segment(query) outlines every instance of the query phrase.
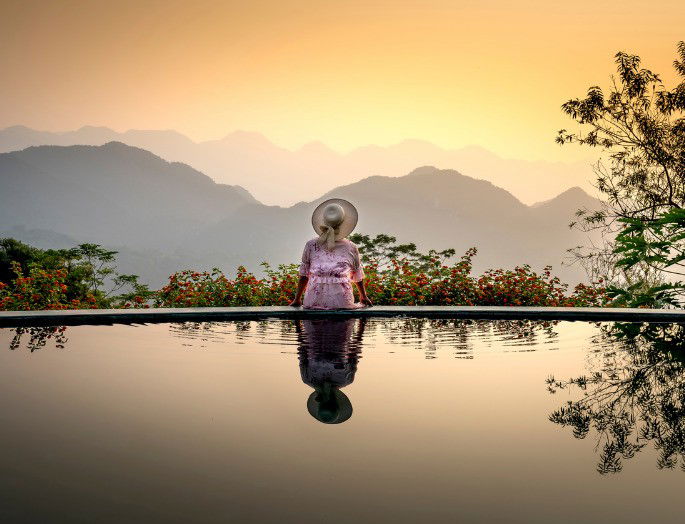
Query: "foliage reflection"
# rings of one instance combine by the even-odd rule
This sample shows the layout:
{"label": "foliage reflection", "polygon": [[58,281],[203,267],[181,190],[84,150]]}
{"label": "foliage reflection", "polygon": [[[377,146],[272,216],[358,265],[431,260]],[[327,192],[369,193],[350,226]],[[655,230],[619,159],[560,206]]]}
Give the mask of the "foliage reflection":
{"label": "foliage reflection", "polygon": [[623,469],[624,462],[634,457],[649,444],[658,451],[657,468],[673,469],[678,466],[685,471],[685,371],[683,367],[685,355],[685,326],[677,324],[638,324],[622,323],[602,328],[599,334],[596,369],[592,374],[563,381],[551,377],[546,380],[551,393],[566,389],[578,391],[581,395],[580,400],[571,401],[551,414],[549,418],[555,424],[571,428],[574,437],[582,439],[594,433],[600,453],[597,469],[600,474],[618,473]]}
{"label": "foliage reflection", "polygon": [[50,326],[46,327],[19,327],[14,329],[14,334],[9,345],[9,349],[13,351],[18,349],[24,345],[32,353],[37,350],[45,347],[49,340],[54,342],[55,347],[60,349],[64,348],[67,341],[66,332],[67,326]]}

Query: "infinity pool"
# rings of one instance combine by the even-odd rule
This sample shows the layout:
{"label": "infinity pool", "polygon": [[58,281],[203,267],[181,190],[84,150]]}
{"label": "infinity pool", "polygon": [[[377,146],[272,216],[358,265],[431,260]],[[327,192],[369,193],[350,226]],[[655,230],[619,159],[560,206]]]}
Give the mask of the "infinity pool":
{"label": "infinity pool", "polygon": [[234,322],[15,329],[0,329],[0,522],[90,522],[266,522],[321,523],[354,522],[603,522],[681,522],[685,442],[685,336],[680,325],[557,323],[374,318],[370,319]]}

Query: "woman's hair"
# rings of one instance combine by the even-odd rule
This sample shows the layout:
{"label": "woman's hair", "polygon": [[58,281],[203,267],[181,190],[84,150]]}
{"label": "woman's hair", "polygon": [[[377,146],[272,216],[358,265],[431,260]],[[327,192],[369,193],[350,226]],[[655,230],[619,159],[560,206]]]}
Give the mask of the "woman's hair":
{"label": "woman's hair", "polygon": [[336,236],[339,230],[339,226],[343,221],[345,217],[345,212],[342,206],[336,203],[331,203],[324,208],[323,215],[323,224],[319,225],[320,235],[317,240],[320,245],[325,246],[328,250],[332,250],[335,244]]}

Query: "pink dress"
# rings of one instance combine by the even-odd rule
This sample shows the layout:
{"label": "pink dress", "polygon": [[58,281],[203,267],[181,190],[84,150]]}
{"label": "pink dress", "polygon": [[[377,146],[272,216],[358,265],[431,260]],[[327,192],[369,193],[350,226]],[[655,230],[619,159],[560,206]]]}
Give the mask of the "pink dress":
{"label": "pink dress", "polygon": [[364,275],[357,246],[348,239],[342,239],[336,242],[333,250],[329,251],[318,243],[316,238],[308,241],[305,245],[298,274],[309,278],[303,299],[303,307],[310,309],[352,309],[364,307],[363,303],[355,303],[351,282],[363,281]]}

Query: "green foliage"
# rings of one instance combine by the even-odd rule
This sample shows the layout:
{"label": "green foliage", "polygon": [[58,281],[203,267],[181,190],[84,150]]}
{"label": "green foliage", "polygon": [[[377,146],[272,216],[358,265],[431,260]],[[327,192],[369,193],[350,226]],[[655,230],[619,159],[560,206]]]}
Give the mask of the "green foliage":
{"label": "green foliage", "polygon": [[[84,244],[68,250],[42,251],[13,241],[6,243],[12,249],[5,252],[8,258],[18,253],[22,262],[10,262],[16,276],[8,283],[0,284],[0,309],[58,309],[88,307],[147,307],[150,302],[159,307],[254,306],[287,305],[295,294],[299,279],[297,264],[286,264],[273,268],[267,263],[262,263],[263,277],[259,278],[241,266],[234,277],[229,277],[216,267],[210,272],[187,270],[171,275],[168,283],[157,292],[152,292],[133,275],[118,274],[115,267],[116,253],[95,244]],[[490,270],[479,276],[472,275],[472,260],[476,253],[476,248],[469,249],[458,261],[450,262],[456,250],[419,252],[415,244],[398,244],[394,237],[380,234],[374,237],[355,235],[364,265],[367,292],[373,303],[399,305],[491,305],[580,306],[604,305],[609,302],[603,288],[579,285],[569,293],[567,285],[551,274],[551,267],[538,274],[526,265],[509,270],[498,269]],[[28,268],[28,278],[22,266]],[[124,288],[126,292],[113,295]]]}
{"label": "green foliage", "polygon": [[415,243],[397,244],[396,237],[385,234],[379,234],[374,237],[358,233],[354,233],[348,238],[358,246],[363,263],[373,263],[381,270],[390,269],[393,260],[402,260],[417,270],[425,270],[435,265],[435,260],[444,261],[452,257],[457,253],[454,249],[447,249],[442,251],[430,250],[427,254],[420,253]]}
{"label": "green foliage", "polygon": [[[673,64],[682,81],[670,90],[663,85],[659,75],[643,67],[638,56],[620,52],[616,54],[616,73],[607,92],[596,85],[589,88],[586,97],[569,100],[562,107],[563,111],[579,125],[579,132],[559,131],[556,141],[560,144],[575,143],[601,150],[606,157],[595,166],[596,186],[605,199],[601,210],[579,210],[575,225],[585,230],[600,230],[605,241],[599,246],[582,247],[571,250],[577,261],[584,265],[592,280],[602,278],[609,284],[612,294],[623,304],[639,306],[674,304],[668,259],[674,256],[666,251],[675,248],[676,254],[680,249],[677,245],[682,239],[681,233],[664,222],[676,218],[669,213],[685,208],[685,41],[677,45],[678,57]],[[645,228],[645,235],[639,234],[640,227]]]}
{"label": "green foliage", "polygon": [[[143,306],[150,298],[152,293],[146,285],[139,283],[136,275],[119,274],[115,267],[117,251],[107,250],[96,244],[83,244],[70,249],[44,250],[33,247],[11,238],[0,239],[0,273],[5,291],[14,289],[14,294],[21,293],[16,289],[24,289],[22,293],[39,294],[43,292],[40,288],[36,290],[25,288],[24,274],[31,279],[42,273],[50,274],[61,285],[65,286],[64,298],[58,303],[72,307],[89,307],[93,304],[98,308],[118,307],[126,304]],[[49,303],[56,307],[55,296],[45,296],[41,303],[45,307],[29,307],[35,309],[45,309]],[[12,308],[22,304],[25,310],[32,303],[19,300]],[[10,301],[6,301],[4,309],[10,309]]]}
{"label": "green foliage", "polygon": [[[476,248],[469,249],[457,262],[448,263],[455,251],[451,249],[421,253],[414,244],[398,244],[394,237],[382,234],[372,237],[357,234],[350,238],[358,244],[364,267],[366,291],[373,304],[384,305],[511,305],[544,306],[597,306],[609,303],[602,287],[580,285],[568,293],[568,286],[551,274],[551,268],[545,268],[541,275],[526,265],[509,270],[498,269],[490,270],[479,276],[472,275],[472,260],[476,253]],[[260,279],[241,266],[235,278],[230,278],[216,268],[212,272],[182,271],[171,276],[168,284],[159,291],[154,304],[161,307],[287,305],[295,294],[298,280],[298,265],[283,265],[274,270],[264,263],[266,276]]]}
{"label": "green foliage", "polygon": [[287,305],[295,294],[299,277],[297,264],[280,265],[275,269],[263,262],[264,278],[258,278],[243,266],[239,267],[235,278],[229,278],[220,269],[215,268],[210,272],[202,272],[186,270],[171,275],[168,283],[155,296],[155,307],[208,307]]}
{"label": "green foliage", "polygon": [[30,246],[12,238],[0,238],[0,282],[8,282],[14,278],[16,273],[14,263],[19,264],[21,271],[26,273],[29,269],[30,265],[36,265],[51,270],[59,269],[62,265],[61,263],[62,259],[60,251],[50,250],[43,250]]}
{"label": "green foliage", "polygon": [[678,324],[653,324],[619,323],[602,329],[599,347],[603,348],[594,359],[596,370],[588,375],[558,381],[552,376],[547,381],[548,390],[552,393],[565,390],[578,392],[580,398],[569,401],[550,415],[550,421],[563,427],[571,428],[573,437],[583,439],[594,433],[597,441],[596,449],[600,449],[597,470],[601,475],[622,472],[624,462],[633,458],[650,443],[658,453],[657,467],[661,469],[685,468],[685,363],[685,328]]}
{"label": "green foliage", "polygon": [[673,208],[661,214],[654,220],[647,221],[633,218],[621,218],[620,222],[624,227],[616,237],[614,251],[618,256],[617,265],[629,269],[642,264],[670,278],[666,281],[654,284],[643,281],[639,281],[631,285],[621,287],[611,286],[608,291],[620,304],[635,307],[660,307],[666,305],[681,305],[685,294],[685,284],[679,278],[685,275],[685,218],[685,209]]}
{"label": "green foliage", "polygon": [[12,262],[11,265],[16,277],[7,284],[0,281],[0,310],[39,310],[72,309],[95,307],[95,298],[90,294],[85,296],[83,301],[76,299],[69,300],[67,296],[66,271],[62,269],[50,270],[31,265],[27,276],[24,275],[21,265],[17,262]]}

